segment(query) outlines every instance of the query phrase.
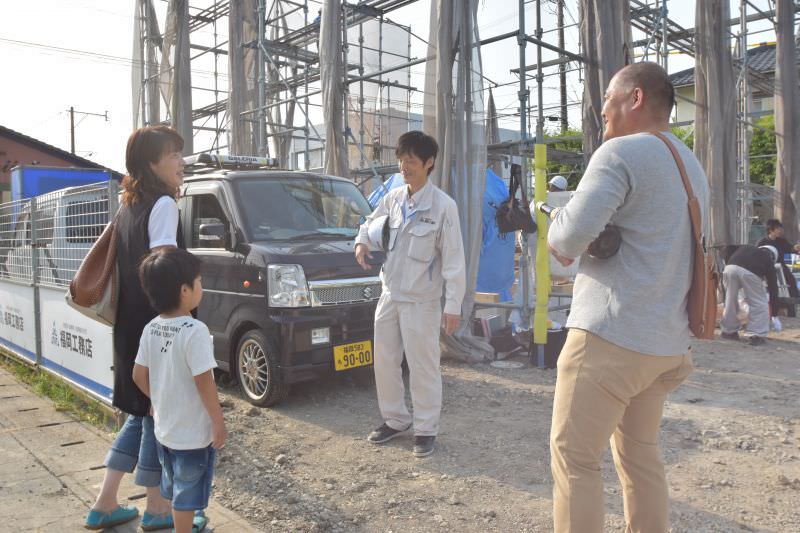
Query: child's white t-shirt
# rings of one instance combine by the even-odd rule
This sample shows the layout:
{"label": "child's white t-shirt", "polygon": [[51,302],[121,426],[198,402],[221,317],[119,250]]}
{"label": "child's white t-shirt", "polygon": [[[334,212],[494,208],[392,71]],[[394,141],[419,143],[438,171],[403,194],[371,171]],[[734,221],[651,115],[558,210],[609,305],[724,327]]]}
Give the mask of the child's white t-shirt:
{"label": "child's white t-shirt", "polygon": [[206,448],[212,441],[211,419],[201,399],[193,377],[217,367],[209,330],[205,324],[189,316],[162,319],[159,315],[144,328],[135,362],[149,369],[150,394],[154,410],[155,436],[162,445],[177,450],[184,450]]}

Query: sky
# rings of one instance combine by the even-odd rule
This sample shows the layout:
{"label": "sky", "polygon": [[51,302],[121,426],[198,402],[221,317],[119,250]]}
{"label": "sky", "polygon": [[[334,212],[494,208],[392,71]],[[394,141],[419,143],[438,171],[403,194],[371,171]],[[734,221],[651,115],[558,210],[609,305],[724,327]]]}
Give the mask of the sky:
{"label": "sky", "polygon": [[[69,107],[75,108],[76,154],[123,172],[125,142],[132,129],[131,79],[134,0],[2,0],[3,15],[0,19],[0,67],[4,82],[0,100],[0,124],[66,150],[70,149]],[[489,85],[498,85],[493,90],[501,127],[516,129],[520,120],[516,117],[518,81],[510,69],[519,67],[519,56],[515,38],[482,47],[483,73]],[[518,29],[517,0],[481,0],[478,17],[479,32],[482,39]],[[430,0],[421,0],[388,15],[392,21],[411,27],[411,57],[424,57],[427,51]],[[694,0],[668,0],[669,16],[684,27],[694,27]],[[565,37],[567,49],[578,52],[577,0],[567,0]],[[209,88],[214,86],[213,62],[193,62],[193,85]],[[545,114],[557,114],[557,110],[546,110],[559,102],[557,76],[548,76],[544,83]],[[568,100],[579,103],[581,90],[579,74],[576,70],[568,76]],[[674,55],[669,58],[670,73],[693,67],[693,58]],[[555,6],[545,1],[542,9],[544,30],[555,27]],[[536,27],[535,2],[526,3],[526,25],[530,35]],[[411,69],[411,85],[423,88],[424,64]],[[750,37],[749,45],[774,40],[774,32],[763,31]],[[217,87],[227,87],[225,58],[218,65]],[[579,107],[570,107],[570,126],[580,127]],[[162,30],[167,0],[156,0]],[[207,26],[197,40],[213,41],[213,29]],[[213,92],[199,91],[195,105],[213,97]],[[412,93],[412,110],[422,102],[422,90]],[[526,60],[535,63],[536,46],[528,45]],[[201,7],[212,4],[212,0],[192,0],[189,5]],[[738,1],[731,0],[731,16],[738,16]],[[312,109],[311,121],[321,123],[321,113]],[[543,35],[546,41],[556,43],[555,31]],[[751,30],[767,29],[768,21],[751,26]],[[765,8],[768,0],[753,0],[760,7]],[[535,83],[531,83],[532,101],[536,102]],[[553,53],[545,52],[542,59],[553,59]],[[107,114],[107,119],[83,113]]]}

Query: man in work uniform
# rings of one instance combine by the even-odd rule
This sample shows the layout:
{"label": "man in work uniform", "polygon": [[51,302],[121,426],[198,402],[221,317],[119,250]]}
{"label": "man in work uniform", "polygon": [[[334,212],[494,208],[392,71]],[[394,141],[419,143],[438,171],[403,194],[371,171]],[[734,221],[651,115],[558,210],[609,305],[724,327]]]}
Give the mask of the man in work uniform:
{"label": "man in work uniform", "polygon": [[[382,292],[375,314],[375,360],[374,367],[379,406],[384,423],[367,437],[371,443],[382,444],[407,431],[413,424],[415,457],[424,457],[433,453],[438,430],[442,398],[439,335],[442,325],[447,335],[454,333],[459,323],[465,287],[465,260],[457,207],[453,199],[427,180],[439,149],[435,139],[419,131],[409,131],[399,138],[396,153],[406,186],[394,189],[387,193],[361,227],[356,241],[355,258],[365,271],[371,268],[367,261],[370,256],[370,224],[388,224],[386,259],[381,272]],[[409,366],[413,419],[406,405],[401,365],[404,353]],[[444,318],[441,303],[444,287]]]}

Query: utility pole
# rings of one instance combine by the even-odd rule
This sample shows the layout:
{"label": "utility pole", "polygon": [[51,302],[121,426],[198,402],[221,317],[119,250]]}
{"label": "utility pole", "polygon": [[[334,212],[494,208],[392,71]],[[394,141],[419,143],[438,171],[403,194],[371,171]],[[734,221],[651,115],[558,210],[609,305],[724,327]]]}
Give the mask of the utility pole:
{"label": "utility pole", "polygon": [[[561,61],[559,65],[560,99],[560,107],[561,133],[565,135],[569,127],[568,120],[567,97],[566,70],[566,64],[563,62],[564,56],[560,56]],[[564,22],[564,6],[565,0],[558,0],[557,5],[558,46],[562,51],[565,47]]]}
{"label": "utility pole", "polygon": [[106,110],[103,114],[87,112],[80,111],[76,111],[72,105],[69,110],[70,116],[70,132],[71,150],[71,154],[75,155],[75,112],[87,116],[93,116],[102,117],[107,123],[108,119],[108,113]]}

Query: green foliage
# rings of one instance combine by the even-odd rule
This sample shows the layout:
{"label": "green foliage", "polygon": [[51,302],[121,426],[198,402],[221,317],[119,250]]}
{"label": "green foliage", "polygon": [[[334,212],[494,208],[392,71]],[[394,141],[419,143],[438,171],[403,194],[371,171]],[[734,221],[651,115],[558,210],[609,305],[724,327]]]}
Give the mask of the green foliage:
{"label": "green foliage", "polygon": [[671,128],[671,132],[678,138],[682,140],[689,148],[693,150],[694,138],[694,128],[689,126],[685,127],[675,126]]}
{"label": "green foliage", "polygon": [[[569,190],[574,190],[577,186],[583,174],[583,163],[566,163],[553,160],[548,156],[547,172],[549,177],[559,174],[567,178],[569,187]],[[558,132],[558,133],[545,132],[545,139],[553,139],[566,138],[565,140],[549,144],[547,148],[576,153],[582,153],[582,130],[569,128],[565,133]],[[575,140],[569,139],[571,137],[578,137]]]}
{"label": "green foliage", "polygon": [[753,134],[750,147],[750,179],[752,183],[773,186],[774,184],[776,169],[776,157],[777,149],[776,144],[774,115],[768,115],[760,118],[755,124],[759,127],[752,128]]}
{"label": "green foliage", "polygon": [[45,371],[20,362],[4,353],[0,353],[0,364],[15,376],[18,380],[27,385],[38,395],[49,398],[55,405],[56,410],[66,412],[82,421],[88,422],[101,429],[106,430],[116,425],[110,411],[98,402],[81,394],[61,379]]}

